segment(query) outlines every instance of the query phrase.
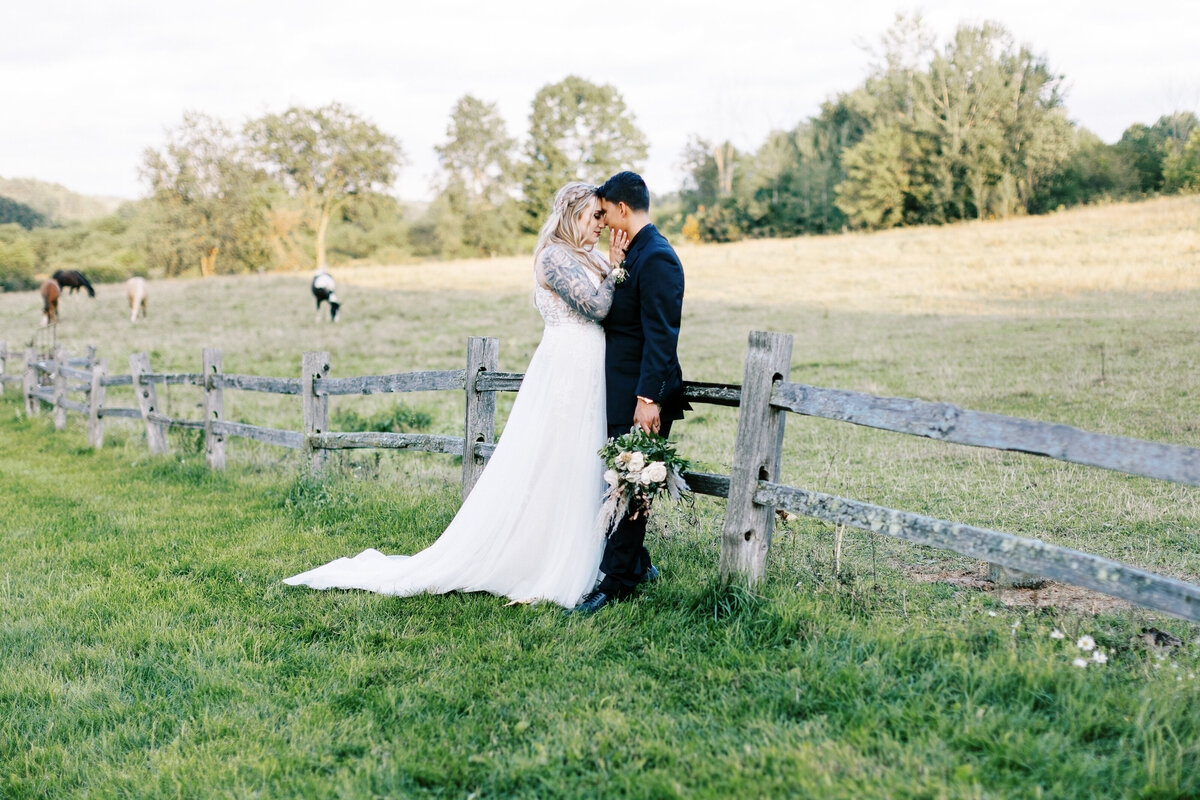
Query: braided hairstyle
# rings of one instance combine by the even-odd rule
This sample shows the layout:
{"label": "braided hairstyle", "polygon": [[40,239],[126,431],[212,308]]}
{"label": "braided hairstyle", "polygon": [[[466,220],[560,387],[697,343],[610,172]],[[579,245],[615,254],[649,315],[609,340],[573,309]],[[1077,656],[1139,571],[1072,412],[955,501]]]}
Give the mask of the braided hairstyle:
{"label": "braided hairstyle", "polygon": [[610,269],[605,259],[592,249],[584,246],[578,221],[579,215],[590,211],[591,204],[598,203],[597,186],[581,182],[573,182],[565,185],[556,193],[549,217],[541,229],[534,254],[535,268],[543,251],[551,245],[559,245],[570,251],[577,261],[603,278],[608,275]]}

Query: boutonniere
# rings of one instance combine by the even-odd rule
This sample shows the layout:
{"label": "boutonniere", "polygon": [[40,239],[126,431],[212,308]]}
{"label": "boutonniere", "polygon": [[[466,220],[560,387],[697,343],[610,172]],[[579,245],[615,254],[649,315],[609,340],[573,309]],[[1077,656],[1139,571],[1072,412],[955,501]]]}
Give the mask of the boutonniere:
{"label": "boutonniere", "polygon": [[619,284],[625,281],[629,275],[625,267],[625,261],[623,260],[612,270],[611,275],[613,276],[615,284]]}

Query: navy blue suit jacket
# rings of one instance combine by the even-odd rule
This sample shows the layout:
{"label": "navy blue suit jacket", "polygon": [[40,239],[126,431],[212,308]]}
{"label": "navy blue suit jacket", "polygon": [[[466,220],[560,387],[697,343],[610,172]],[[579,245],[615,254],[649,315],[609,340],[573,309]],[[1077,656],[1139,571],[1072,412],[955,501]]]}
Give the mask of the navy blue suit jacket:
{"label": "navy blue suit jacket", "polygon": [[603,322],[606,335],[606,377],[608,426],[631,427],[638,395],[661,403],[663,419],[680,419],[685,405],[682,396],[682,373],[677,354],[684,288],[684,272],[675,251],[654,225],[648,224],[637,233],[628,247],[624,263],[629,277],[616,286],[611,310]]}

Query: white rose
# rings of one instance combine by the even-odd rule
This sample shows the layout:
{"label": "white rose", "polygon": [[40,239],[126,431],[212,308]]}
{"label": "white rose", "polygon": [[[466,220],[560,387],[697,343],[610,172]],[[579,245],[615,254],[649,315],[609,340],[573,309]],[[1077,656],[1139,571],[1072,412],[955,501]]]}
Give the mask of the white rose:
{"label": "white rose", "polygon": [[619,473],[614,469],[608,469],[604,474],[604,481],[610,486],[616,486],[619,481]]}
{"label": "white rose", "polygon": [[632,453],[628,451],[623,451],[617,455],[615,460],[618,465],[622,466],[626,466],[629,462],[632,456]]}
{"label": "white rose", "polygon": [[632,473],[641,471],[645,465],[645,458],[644,454],[638,451],[634,451],[630,456],[628,463],[628,470]]}
{"label": "white rose", "polygon": [[649,486],[655,482],[655,479],[653,478],[649,466],[648,468],[643,469],[638,480],[644,486]]}
{"label": "white rose", "polygon": [[667,476],[667,469],[665,463],[660,461],[650,462],[644,469],[643,474],[643,479],[649,476],[649,482],[661,482],[665,480]]}

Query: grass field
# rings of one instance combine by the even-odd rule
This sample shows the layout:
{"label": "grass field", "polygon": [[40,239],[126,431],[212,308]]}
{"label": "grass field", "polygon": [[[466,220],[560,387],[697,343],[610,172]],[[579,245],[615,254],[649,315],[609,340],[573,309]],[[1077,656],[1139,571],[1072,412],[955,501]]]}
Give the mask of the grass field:
{"label": "grass field", "polygon": [[[280,577],[368,546],[408,553],[433,540],[457,508],[457,465],[445,455],[357,453],[321,482],[303,473],[293,452],[233,440],[228,471],[210,475],[191,437],[172,435],[172,454],[151,459],[133,421],[112,422],[103,451],[88,451],[79,417],[55,435],[47,417],[26,420],[11,389],[0,401],[0,796],[455,796],[1188,797],[1200,794],[1200,628],[1081,593],[981,591],[971,561],[851,530],[837,554],[831,528],[804,519],[780,527],[766,581],[754,595],[714,585],[722,505],[712,499],[657,514],[648,543],[665,579],[641,597],[589,620],[570,620],[552,608],[506,608],[492,597],[395,598],[286,589]],[[1200,197],[1092,208],[1041,218],[864,235],[680,248],[689,281],[680,356],[689,379],[738,382],[749,329],[794,333],[793,380],[934,401],[1199,447]],[[523,371],[540,334],[525,259],[341,269],[344,322],[314,326],[306,277],[274,275],[152,283],[148,323],[130,327],[118,286],[64,300],[59,336],[73,351],[92,342],[123,373],[129,352],[149,350],[155,371],[198,371],[201,347],[222,347],[226,371],[295,376],[302,349],[329,350],[335,376],[462,366],[467,335],[498,336],[501,370]],[[1014,454],[1002,454],[792,417],[785,443],[785,483],[1045,539],[1195,582],[1200,571],[1200,491]],[[682,452],[710,471],[727,472],[737,416],[730,409],[700,408],[675,430]],[[227,418],[298,429],[298,400],[226,392]],[[41,313],[36,297],[0,294],[0,336],[13,346],[29,336]],[[448,393],[402,398],[432,418],[431,433],[461,433],[462,398]],[[197,390],[173,386],[159,398],[172,416],[199,417]],[[1076,637],[1095,636],[1109,663],[1072,667]],[[1154,651],[1137,634],[1151,624],[1183,639],[1183,647]],[[396,398],[334,398],[334,408],[384,413]]]}

